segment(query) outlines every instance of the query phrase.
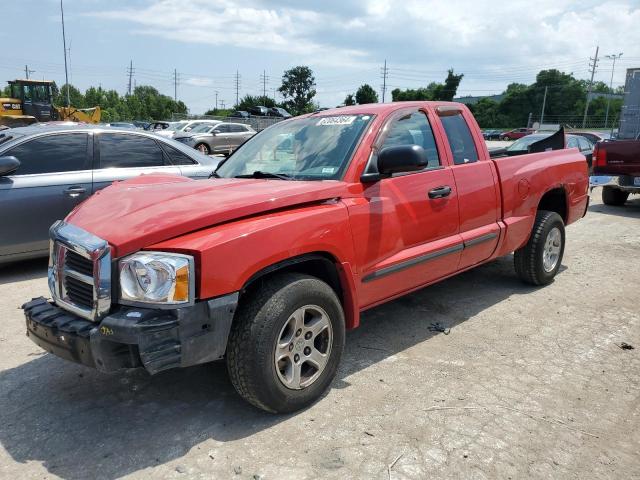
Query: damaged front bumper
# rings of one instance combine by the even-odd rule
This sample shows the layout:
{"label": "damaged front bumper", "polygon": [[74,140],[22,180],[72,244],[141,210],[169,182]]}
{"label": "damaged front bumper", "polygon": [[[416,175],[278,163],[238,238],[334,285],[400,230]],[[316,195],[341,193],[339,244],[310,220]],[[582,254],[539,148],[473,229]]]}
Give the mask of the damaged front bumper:
{"label": "damaged front bumper", "polygon": [[107,372],[113,372],[121,369],[143,367],[152,374],[168,369],[195,365],[221,359],[225,353],[228,336],[238,300],[237,292],[186,307],[170,310],[119,306],[99,322],[90,321],[61,308],[42,297],[34,299],[24,305],[28,337],[43,349],[62,358]]}

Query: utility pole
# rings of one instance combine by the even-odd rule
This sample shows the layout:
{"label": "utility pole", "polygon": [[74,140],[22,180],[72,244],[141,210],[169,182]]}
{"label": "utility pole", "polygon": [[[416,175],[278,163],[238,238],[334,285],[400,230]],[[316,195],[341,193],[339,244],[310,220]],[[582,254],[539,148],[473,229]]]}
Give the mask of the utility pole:
{"label": "utility pole", "polygon": [[605,128],[607,128],[608,122],[609,108],[610,110],[611,95],[613,94],[612,85],[614,74],[616,60],[620,58],[624,54],[621,52],[618,54],[606,55],[606,58],[613,60],[611,76],[610,83],[610,89],[607,101],[606,113],[605,118]]}
{"label": "utility pole", "polygon": [[215,109],[214,109],[217,113],[218,107],[218,97],[219,91],[216,90],[215,93]]}
{"label": "utility pole", "polygon": [[267,98],[266,93],[267,89],[266,86],[269,79],[269,78],[266,74],[266,70],[264,70],[262,76],[261,74],[260,78],[263,84],[263,99]]}
{"label": "utility pole", "polygon": [[236,107],[239,103],[239,99],[240,79],[240,75],[238,71],[236,71],[235,80],[236,100]]}
{"label": "utility pole", "polygon": [[549,86],[545,86],[542,108],[540,122],[541,126],[542,125],[544,120],[544,114],[545,110],[548,87]]}
{"label": "utility pole", "polygon": [[583,117],[582,128],[585,128],[587,116],[587,113],[590,101],[590,96],[593,84],[594,75],[597,67],[598,59],[599,46],[597,46],[596,49],[595,57],[589,59],[594,63],[589,63],[589,67],[591,68],[591,76],[588,88],[587,96],[584,113]]}
{"label": "utility pole", "polygon": [[177,104],[177,88],[179,80],[177,79],[179,78],[178,76],[177,69],[174,69],[174,100]]}
{"label": "utility pole", "polygon": [[386,83],[388,73],[387,62],[385,58],[384,62],[384,66],[381,70],[382,78],[383,78],[382,93],[382,103],[385,103]]}
{"label": "utility pole", "polygon": [[221,109],[224,110],[225,108],[225,102],[224,100],[220,100]]}
{"label": "utility pole", "polygon": [[35,73],[35,70],[30,70],[28,67],[28,65],[25,65],[25,71],[26,79],[29,79],[31,73]]}
{"label": "utility pole", "polygon": [[66,40],[64,19],[63,0],[60,0],[61,18],[62,23],[63,45],[64,52],[65,74],[65,81],[67,86],[66,99],[66,106],[69,107],[70,105],[69,81],[68,77],[67,56]]}
{"label": "utility pole", "polygon": [[130,65],[128,69],[128,74],[129,78],[128,83],[128,95],[131,95],[132,91],[132,79],[134,71],[132,63],[132,60],[130,60]]}

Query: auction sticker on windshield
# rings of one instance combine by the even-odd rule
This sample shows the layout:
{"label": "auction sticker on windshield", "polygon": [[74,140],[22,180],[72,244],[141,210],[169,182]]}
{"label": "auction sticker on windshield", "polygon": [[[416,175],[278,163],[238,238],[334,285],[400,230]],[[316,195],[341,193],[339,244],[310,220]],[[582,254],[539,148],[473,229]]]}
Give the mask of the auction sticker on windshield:
{"label": "auction sticker on windshield", "polygon": [[352,115],[344,115],[342,116],[338,116],[324,117],[319,120],[316,125],[320,126],[321,125],[327,126],[330,125],[349,125],[353,123],[357,117]]}

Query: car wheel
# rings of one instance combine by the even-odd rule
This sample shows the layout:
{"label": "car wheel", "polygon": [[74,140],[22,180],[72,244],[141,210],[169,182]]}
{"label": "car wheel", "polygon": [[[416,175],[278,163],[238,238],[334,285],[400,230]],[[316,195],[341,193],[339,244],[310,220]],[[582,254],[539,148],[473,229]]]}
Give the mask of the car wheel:
{"label": "car wheel", "polygon": [[629,192],[625,192],[614,187],[604,186],[602,192],[602,199],[604,204],[612,206],[622,206],[627,200],[629,196]]}
{"label": "car wheel", "polygon": [[526,245],[514,253],[514,263],[516,272],[520,279],[527,283],[538,286],[550,284],[560,268],[563,256],[565,243],[565,232],[563,219],[555,212],[541,210],[537,213],[531,235]]}
{"label": "car wheel", "polygon": [[198,150],[202,153],[206,155],[209,155],[210,153],[210,148],[207,144],[203,143],[198,143],[194,148]]}
{"label": "car wheel", "polygon": [[272,277],[262,285],[245,294],[248,298],[242,299],[229,338],[226,361],[230,378],[236,390],[246,401],[263,410],[275,413],[288,413],[304,408],[317,400],[329,386],[336,373],[344,346],[345,330],[344,315],[338,296],[328,284],[312,276],[291,273]]}

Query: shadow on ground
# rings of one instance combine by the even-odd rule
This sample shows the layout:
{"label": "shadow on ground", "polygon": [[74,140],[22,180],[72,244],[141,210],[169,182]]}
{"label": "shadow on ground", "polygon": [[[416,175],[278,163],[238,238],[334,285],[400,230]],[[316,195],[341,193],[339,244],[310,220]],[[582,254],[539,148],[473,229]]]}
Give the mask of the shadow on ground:
{"label": "shadow on ground", "polygon": [[590,205],[587,212],[619,216],[621,217],[636,218],[640,219],[640,197],[635,196],[631,196],[627,202],[622,206],[611,206],[599,203]]}
{"label": "shadow on ground", "polygon": [[45,278],[47,273],[48,258],[39,258],[37,259],[29,260],[0,265],[0,285],[3,285],[19,281],[23,281],[32,280],[38,278]]}
{"label": "shadow on ground", "polygon": [[[130,371],[122,374],[106,375],[69,363],[47,354],[0,374],[0,443],[16,462],[41,462],[50,473],[66,479],[100,478],[113,479],[182,457],[192,448],[209,438],[221,441],[241,439],[268,428],[290,417],[270,415],[254,409],[237,396],[227,377],[225,367],[222,363],[166,372],[152,377],[141,371]],[[533,290],[519,282],[513,272],[511,256],[493,262],[365,313],[360,328],[348,334],[342,366],[332,388],[349,388],[348,376],[439,334],[429,330],[430,324],[435,321],[452,328],[451,335],[455,335],[455,326],[512,295],[525,294]]]}

